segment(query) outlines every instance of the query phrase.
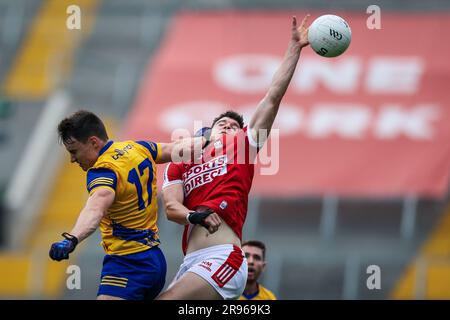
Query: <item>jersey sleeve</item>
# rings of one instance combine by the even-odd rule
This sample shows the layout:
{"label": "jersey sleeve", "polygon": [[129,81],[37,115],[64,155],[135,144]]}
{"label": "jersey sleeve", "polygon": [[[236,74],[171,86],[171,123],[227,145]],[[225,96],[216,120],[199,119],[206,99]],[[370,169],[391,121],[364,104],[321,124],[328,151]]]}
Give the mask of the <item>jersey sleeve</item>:
{"label": "jersey sleeve", "polygon": [[89,194],[93,194],[91,193],[98,188],[107,188],[112,189],[115,193],[117,185],[117,175],[113,170],[105,168],[93,168],[88,170],[87,177],[87,190]]}
{"label": "jersey sleeve", "polygon": [[243,137],[245,141],[246,155],[246,161],[248,161],[248,163],[255,164],[256,159],[260,150],[263,148],[265,141],[258,142],[252,137],[250,128],[247,126],[245,127],[244,127],[241,134]]}
{"label": "jersey sleeve", "polygon": [[145,148],[150,154],[150,155],[153,159],[156,162],[159,157],[160,157],[161,151],[161,146],[160,144],[149,141],[136,141],[136,143],[137,143]]}
{"label": "jersey sleeve", "polygon": [[181,184],[183,183],[182,176],[182,170],[181,165],[176,164],[172,163],[169,163],[166,167],[164,174],[162,187],[163,189],[171,185],[176,184]]}
{"label": "jersey sleeve", "polygon": [[243,128],[243,129],[246,135],[246,137],[248,140],[249,145],[258,150],[259,150],[263,147],[265,142],[267,138],[261,141],[255,141],[251,134],[251,129],[247,126]]}

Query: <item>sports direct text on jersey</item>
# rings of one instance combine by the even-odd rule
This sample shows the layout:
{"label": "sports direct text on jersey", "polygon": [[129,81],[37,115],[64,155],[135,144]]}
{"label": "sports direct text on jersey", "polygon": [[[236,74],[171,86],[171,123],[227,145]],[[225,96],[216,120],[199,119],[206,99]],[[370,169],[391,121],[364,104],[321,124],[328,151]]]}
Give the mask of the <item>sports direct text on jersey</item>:
{"label": "sports direct text on jersey", "polygon": [[184,186],[184,190],[186,196],[194,189],[207,183],[210,183],[215,177],[223,175],[227,173],[227,155],[223,155],[215,158],[207,162],[193,167],[183,174]]}

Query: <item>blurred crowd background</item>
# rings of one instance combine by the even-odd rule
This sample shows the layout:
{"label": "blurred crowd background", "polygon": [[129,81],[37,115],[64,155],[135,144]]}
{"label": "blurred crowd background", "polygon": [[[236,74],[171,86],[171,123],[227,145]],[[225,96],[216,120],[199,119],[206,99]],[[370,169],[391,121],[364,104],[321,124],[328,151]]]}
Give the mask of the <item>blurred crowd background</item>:
{"label": "blurred crowd background", "polygon": [[[98,232],[79,246],[69,261],[55,262],[48,258],[49,244],[60,239],[61,233],[71,229],[87,197],[84,172],[70,161],[56,135],[56,125],[61,119],[77,109],[91,110],[105,120],[112,139],[146,139],[154,141],[171,141],[173,129],[185,128],[194,133],[194,120],[208,125],[215,116],[230,108],[243,113],[247,119],[263,96],[287,46],[292,14],[300,18],[311,12],[311,21],[322,14],[337,14],[346,19],[352,29],[352,44],[343,55],[334,59],[321,58],[308,47],[303,51],[298,68],[280,110],[275,127],[279,130],[270,148],[268,162],[259,165],[255,175],[243,240],[257,239],[267,243],[267,267],[261,282],[281,299],[450,299],[450,214],[448,192],[450,161],[450,99],[448,93],[450,78],[450,44],[445,34],[450,26],[450,2],[443,0],[378,1],[354,0],[59,0],[0,0],[0,299],[95,299],[103,253]],[[167,220],[160,204],[159,213],[161,244],[168,263],[167,285],[171,281],[182,260],[181,227]],[[79,265],[81,273],[81,289],[69,290],[66,285],[69,265]],[[367,7],[377,4],[381,10],[380,28],[369,29]],[[69,29],[67,23],[74,17],[73,4],[81,10],[81,28]],[[374,269],[370,266],[379,266],[380,284],[376,289],[367,286]],[[165,166],[160,165],[158,187]],[[272,174],[262,174],[269,166]]]}

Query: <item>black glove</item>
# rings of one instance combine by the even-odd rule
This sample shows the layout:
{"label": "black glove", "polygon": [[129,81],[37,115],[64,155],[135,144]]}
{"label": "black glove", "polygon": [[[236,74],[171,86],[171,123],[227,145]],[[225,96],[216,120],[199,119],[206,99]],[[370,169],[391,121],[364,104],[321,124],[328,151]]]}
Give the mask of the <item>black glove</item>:
{"label": "black glove", "polygon": [[211,128],[207,127],[203,127],[195,133],[195,137],[199,137],[203,136],[206,140],[206,142],[204,146],[202,147],[205,148],[210,142]]}
{"label": "black glove", "polygon": [[199,224],[206,228],[207,230],[209,227],[209,225],[205,223],[205,219],[211,214],[214,212],[213,210],[209,209],[208,210],[201,212],[196,211],[192,212],[188,215],[187,220],[192,224]]}
{"label": "black glove", "polygon": [[50,258],[54,260],[59,261],[66,259],[68,259],[70,253],[73,252],[78,243],[78,239],[74,236],[68,233],[65,232],[61,235],[66,239],[52,244],[49,253]]}

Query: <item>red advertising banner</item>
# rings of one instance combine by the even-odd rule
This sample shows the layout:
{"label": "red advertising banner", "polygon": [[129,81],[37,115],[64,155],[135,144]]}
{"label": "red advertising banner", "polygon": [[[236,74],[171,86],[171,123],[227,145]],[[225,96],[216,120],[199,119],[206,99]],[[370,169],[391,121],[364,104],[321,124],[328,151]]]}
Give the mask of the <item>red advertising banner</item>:
{"label": "red advertising banner", "polygon": [[[450,14],[402,14],[382,13],[380,29],[369,29],[367,25],[368,14],[332,12],[345,18],[352,30],[352,41],[348,50],[338,58],[323,58],[307,47],[302,52],[298,67],[278,113],[271,139],[262,151],[255,173],[253,193],[277,196],[296,196],[332,194],[346,196],[388,197],[409,194],[432,197],[441,197],[446,193],[449,181],[450,159],[450,42],[441,34],[450,27]],[[170,141],[175,129],[184,128],[193,133],[200,125],[210,125],[214,117],[226,110],[232,109],[244,114],[247,123],[269,87],[273,75],[280,64],[290,37],[291,16],[295,14],[300,20],[307,12],[252,12],[231,11],[221,12],[182,13],[175,18],[159,50],[151,60],[125,127],[124,138]],[[331,12],[312,12],[311,22],[320,15]],[[159,185],[164,166],[159,167]]]}

